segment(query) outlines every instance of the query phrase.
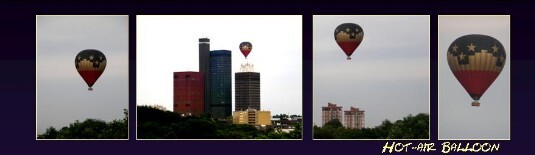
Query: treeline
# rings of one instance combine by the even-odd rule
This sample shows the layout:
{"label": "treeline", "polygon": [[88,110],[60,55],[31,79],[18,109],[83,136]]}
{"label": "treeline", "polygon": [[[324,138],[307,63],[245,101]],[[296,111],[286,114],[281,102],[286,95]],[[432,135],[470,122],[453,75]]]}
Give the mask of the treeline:
{"label": "treeline", "polygon": [[353,129],[345,128],[337,119],[327,122],[323,127],[319,127],[315,125],[313,130],[315,139],[429,139],[429,115],[421,113],[415,116],[410,115],[404,118],[393,123],[388,120],[383,121],[382,124],[374,128]]}
{"label": "treeline", "polygon": [[64,127],[58,130],[53,127],[46,128],[46,132],[37,136],[38,139],[128,139],[128,113],[126,109],[124,109],[124,118],[116,120],[110,122],[106,122],[102,120],[96,119],[87,119],[80,123],[78,120],[66,127]]}
{"label": "treeline", "polygon": [[294,131],[287,133],[270,128],[262,129],[258,129],[254,126],[250,125],[238,125],[227,122],[223,122],[213,119],[208,115],[203,115],[198,117],[194,116],[182,117],[175,113],[170,111],[165,111],[147,106],[137,106],[137,115],[138,125],[137,130],[138,138],[143,139],[301,139],[301,124],[296,125]]}

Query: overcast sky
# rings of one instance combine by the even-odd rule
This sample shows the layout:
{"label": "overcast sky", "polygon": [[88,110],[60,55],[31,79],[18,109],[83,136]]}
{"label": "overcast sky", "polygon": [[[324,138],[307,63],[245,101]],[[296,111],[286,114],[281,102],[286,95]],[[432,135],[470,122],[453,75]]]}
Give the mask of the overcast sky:
{"label": "overcast sky", "polygon": [[[439,16],[439,139],[510,139],[510,134],[510,55],[510,16]],[[484,34],[495,38],[501,42],[506,51],[507,60],[504,68],[499,76],[480,99],[481,107],[472,107],[471,103],[473,100],[454,76],[449,67],[446,58],[447,49],[452,42],[459,37],[467,34]]]}
{"label": "overcast sky", "polygon": [[[343,111],[348,110],[352,106],[365,111],[366,127],[374,127],[381,124],[386,119],[393,121],[399,120],[410,114],[415,115],[419,113],[429,113],[429,16],[313,16],[313,103],[314,125],[322,126],[321,113],[321,107],[326,106],[329,101],[343,107]],[[355,23],[361,26],[364,32],[363,41],[353,54],[351,60],[346,60],[346,56],[335,40],[333,34],[336,27],[343,23]]]}
{"label": "overcast sky", "polygon": [[[109,121],[124,118],[123,109],[128,109],[128,16],[37,16],[37,92],[37,133],[41,134],[51,125],[57,129],[68,125],[76,120],[82,121],[88,118],[94,118]],[[104,53],[107,59],[107,65],[105,70],[93,87],[94,91],[88,91],[87,85],[75,68],[74,60],[76,55],[84,49],[97,49]]]}
{"label": "overcast sky", "polygon": [[248,55],[248,62],[255,65],[255,71],[261,73],[261,110],[270,110],[272,115],[283,113],[290,114],[302,114],[302,16],[225,16],[221,15],[209,16],[155,16],[151,15],[145,16],[137,16],[137,105],[161,105],[172,111],[173,101],[173,72],[186,71],[198,71],[198,54],[199,48],[198,39],[205,37],[210,38],[210,50],[216,50],[223,49],[232,51],[232,107],[234,111],[234,73],[240,71],[240,64],[246,62],[239,49],[239,44],[244,41],[250,41],[253,46],[252,52]]}

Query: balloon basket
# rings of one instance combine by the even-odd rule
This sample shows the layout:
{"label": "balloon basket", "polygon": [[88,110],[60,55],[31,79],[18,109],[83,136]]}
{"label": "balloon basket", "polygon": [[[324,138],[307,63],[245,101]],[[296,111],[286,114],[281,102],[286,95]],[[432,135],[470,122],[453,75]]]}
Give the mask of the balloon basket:
{"label": "balloon basket", "polygon": [[347,60],[351,60],[351,57],[347,57]]}
{"label": "balloon basket", "polygon": [[93,91],[93,88],[89,87],[88,90],[89,91]]}
{"label": "balloon basket", "polygon": [[477,101],[473,101],[472,104],[473,107],[479,107],[480,105],[481,104]]}

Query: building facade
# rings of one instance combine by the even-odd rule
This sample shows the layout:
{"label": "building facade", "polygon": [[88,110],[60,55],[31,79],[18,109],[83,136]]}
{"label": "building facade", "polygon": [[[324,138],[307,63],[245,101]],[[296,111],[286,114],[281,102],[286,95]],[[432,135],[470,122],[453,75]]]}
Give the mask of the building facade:
{"label": "building facade", "polygon": [[246,124],[260,126],[271,126],[271,112],[269,111],[262,111],[250,108],[243,111],[234,111],[233,116],[233,124]]}
{"label": "building facade", "polygon": [[288,133],[295,130],[296,128],[294,127],[298,124],[302,124],[302,118],[301,116],[293,115],[289,117],[277,117],[273,116],[271,119],[271,123],[272,127],[273,128],[280,131]]}
{"label": "building facade", "polygon": [[174,79],[173,90],[174,90],[173,97],[173,112],[188,116],[191,115],[195,115],[199,116],[200,114],[204,113],[204,74],[200,72],[174,72],[173,79]]}
{"label": "building facade", "polygon": [[260,110],[260,73],[256,72],[238,72],[236,73],[235,74],[235,111],[243,111],[250,108],[258,110]]}
{"label": "building facade", "polygon": [[359,108],[350,107],[350,110],[348,111],[344,111],[344,125],[346,128],[361,129],[365,127],[365,115],[363,110],[359,110]]}
{"label": "building facade", "polygon": [[232,76],[231,61],[231,51],[227,50],[215,50],[210,52],[210,90],[210,101],[209,110],[213,118],[224,119],[232,115],[232,93],[231,80]]}
{"label": "building facade", "polygon": [[199,38],[199,72],[203,74],[204,76],[203,89],[204,95],[204,99],[203,101],[205,113],[210,113],[210,39],[208,38]]}
{"label": "building facade", "polygon": [[337,104],[328,103],[327,107],[322,107],[322,126],[326,124],[328,122],[334,119],[338,119],[341,123],[342,121],[342,107],[340,106],[335,105]]}

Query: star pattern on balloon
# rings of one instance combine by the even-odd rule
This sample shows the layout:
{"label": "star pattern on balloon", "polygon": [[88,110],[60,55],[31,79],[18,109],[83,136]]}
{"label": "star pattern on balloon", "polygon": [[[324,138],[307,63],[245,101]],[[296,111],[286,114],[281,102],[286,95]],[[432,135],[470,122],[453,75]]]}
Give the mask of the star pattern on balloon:
{"label": "star pattern on balloon", "polygon": [[461,52],[457,57],[459,64],[469,64],[468,54],[464,54],[467,52],[462,51]]}
{"label": "star pattern on balloon", "polygon": [[[463,44],[453,43],[450,46],[448,53],[454,56],[457,60],[458,64],[462,65],[466,65],[470,64],[470,59],[468,58],[475,56],[476,53],[492,54],[493,57],[496,57],[496,66],[503,67],[503,63],[505,60],[504,51],[500,50],[500,46],[499,48],[498,45],[494,44],[490,45],[491,44],[487,44],[472,42],[471,42]],[[467,48],[459,48],[459,45],[465,47]]]}
{"label": "star pattern on balloon", "polygon": [[103,56],[97,53],[93,53],[91,54],[79,55],[76,57],[75,64],[76,68],[80,67],[79,66],[79,63],[83,61],[89,61],[91,64],[93,68],[97,68],[101,66],[100,65],[106,61],[106,58]]}
{"label": "star pattern on balloon", "polygon": [[337,29],[335,29],[335,39],[338,40],[338,38],[336,38],[336,34],[343,33],[343,34],[347,34],[350,38],[350,39],[354,39],[360,34],[363,32],[359,27],[354,26],[350,25],[346,25],[346,26],[337,27]]}
{"label": "star pattern on balloon", "polygon": [[455,44],[452,48],[453,53],[457,53],[458,51],[457,52],[458,46]]}
{"label": "star pattern on balloon", "polygon": [[468,49],[468,51],[475,51],[475,48],[478,46],[476,46],[472,43],[469,44],[471,45],[466,46]]}
{"label": "star pattern on balloon", "polygon": [[493,53],[497,53],[499,49],[495,44],[492,48],[493,49]]}

